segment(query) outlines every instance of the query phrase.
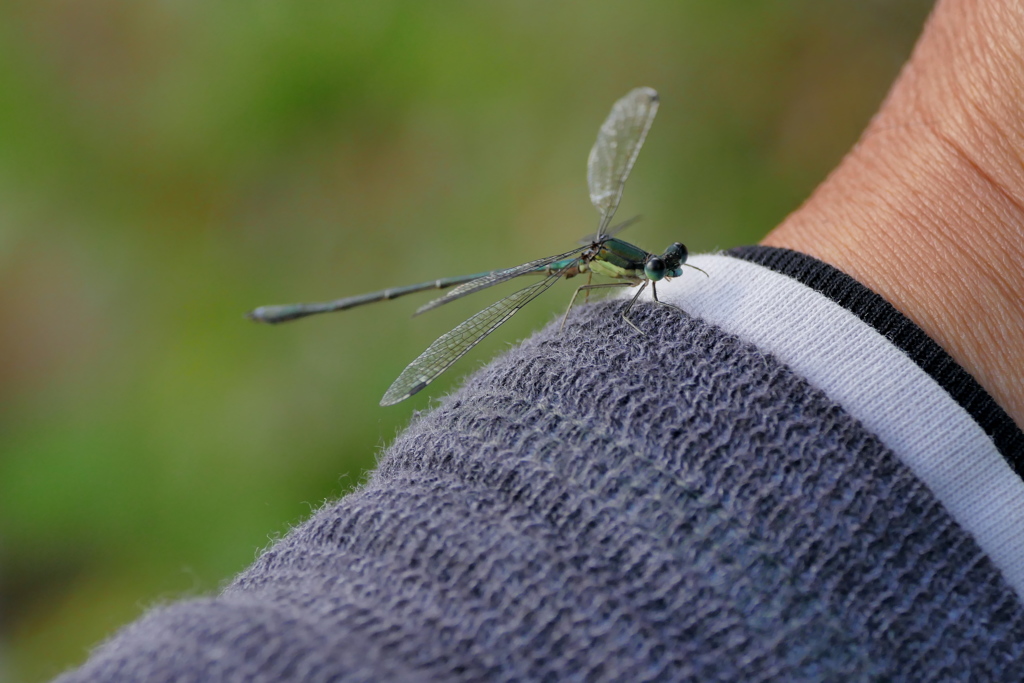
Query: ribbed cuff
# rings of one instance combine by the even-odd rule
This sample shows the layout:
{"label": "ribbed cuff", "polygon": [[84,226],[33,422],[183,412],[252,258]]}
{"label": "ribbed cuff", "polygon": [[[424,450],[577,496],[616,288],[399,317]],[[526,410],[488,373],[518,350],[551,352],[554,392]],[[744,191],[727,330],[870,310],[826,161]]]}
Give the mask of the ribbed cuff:
{"label": "ribbed cuff", "polygon": [[688,269],[682,277],[658,284],[659,297],[775,356],[843,407],[893,451],[926,484],[963,528],[972,534],[1021,598],[1024,594],[1024,434],[976,381],[928,336],[881,297],[830,265],[794,251],[765,247],[745,247],[722,254],[693,256],[691,262],[709,273],[709,278]]}

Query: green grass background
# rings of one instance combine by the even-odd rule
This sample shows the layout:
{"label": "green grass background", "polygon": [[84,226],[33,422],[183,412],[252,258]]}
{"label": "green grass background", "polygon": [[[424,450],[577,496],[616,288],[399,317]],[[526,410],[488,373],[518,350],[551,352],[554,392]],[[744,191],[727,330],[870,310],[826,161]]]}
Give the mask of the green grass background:
{"label": "green grass background", "polygon": [[371,2],[177,2],[10,0],[0,10],[0,679],[39,682],[85,659],[90,648],[153,604],[214,591],[311,510],[357,485],[401,426],[480,364],[561,312],[572,288],[565,284],[535,303],[418,397],[390,409],[376,404],[391,381],[433,339],[494,298],[482,294],[411,320],[417,301],[407,299],[277,328],[252,325],[241,314],[257,305],[329,298],[444,276],[508,266],[567,249],[596,226],[585,183],[585,157],[613,101],[638,84],[660,90],[662,107],[626,191],[619,216],[644,215],[627,238],[655,252],[678,239],[697,251],[755,242],[806,197],[855,141],[912,48],[930,3],[906,0],[784,0],[692,2],[432,2],[375,0]]}

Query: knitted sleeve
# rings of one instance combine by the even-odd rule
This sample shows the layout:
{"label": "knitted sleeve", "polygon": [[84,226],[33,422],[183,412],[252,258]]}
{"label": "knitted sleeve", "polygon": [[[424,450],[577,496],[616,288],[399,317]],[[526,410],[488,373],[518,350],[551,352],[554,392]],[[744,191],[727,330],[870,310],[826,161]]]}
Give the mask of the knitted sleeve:
{"label": "knitted sleeve", "polygon": [[630,314],[643,336],[621,321],[621,299],[578,307],[561,333],[552,325],[486,367],[396,439],[366,486],[320,510],[267,551],[219,595],[157,608],[101,646],[86,664],[60,681],[81,681],[776,680],[1024,680],[1024,436],[1008,417],[937,345],[876,295],[827,265],[794,252],[756,247],[693,259],[711,278],[689,274],[659,288],[659,297],[684,309],[639,303]]}

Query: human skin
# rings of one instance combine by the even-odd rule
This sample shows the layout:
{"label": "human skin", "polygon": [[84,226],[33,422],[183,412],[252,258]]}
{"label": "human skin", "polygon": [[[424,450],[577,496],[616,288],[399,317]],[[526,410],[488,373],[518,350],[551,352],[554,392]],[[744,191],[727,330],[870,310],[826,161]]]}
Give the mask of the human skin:
{"label": "human skin", "polygon": [[857,145],[811,197],[761,243],[798,250],[836,266],[883,296],[916,323],[972,374],[1020,427],[1024,427],[1024,4],[1017,0],[939,0],[910,59]]}

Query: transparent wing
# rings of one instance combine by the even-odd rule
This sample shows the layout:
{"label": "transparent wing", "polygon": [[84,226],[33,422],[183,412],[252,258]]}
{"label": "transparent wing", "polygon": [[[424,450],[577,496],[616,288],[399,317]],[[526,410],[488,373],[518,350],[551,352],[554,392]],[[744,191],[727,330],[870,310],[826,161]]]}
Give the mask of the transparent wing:
{"label": "transparent wing", "polygon": [[641,220],[641,216],[637,215],[617,225],[605,230],[602,235],[595,234],[590,234],[578,240],[578,244],[589,246],[602,240],[612,237],[631,225]]}
{"label": "transparent wing", "polygon": [[405,369],[389,388],[380,402],[381,406],[394,405],[423,389],[455,362],[528,303],[548,289],[561,277],[566,268],[548,276],[543,280],[516,292],[487,307],[439,338]]}
{"label": "transparent wing", "polygon": [[544,268],[564,259],[574,256],[583,249],[579,247],[571,251],[537,260],[518,266],[492,272],[458,286],[448,292],[444,295],[429,302],[416,309],[415,316],[467,295],[501,283],[519,276],[543,270]]}
{"label": "transparent wing", "polygon": [[591,200],[601,217],[597,234],[600,238],[611,221],[619,204],[624,186],[657,112],[659,101],[657,91],[647,87],[641,87],[633,90],[614,104],[609,115],[602,125],[588,159],[588,181]]}

